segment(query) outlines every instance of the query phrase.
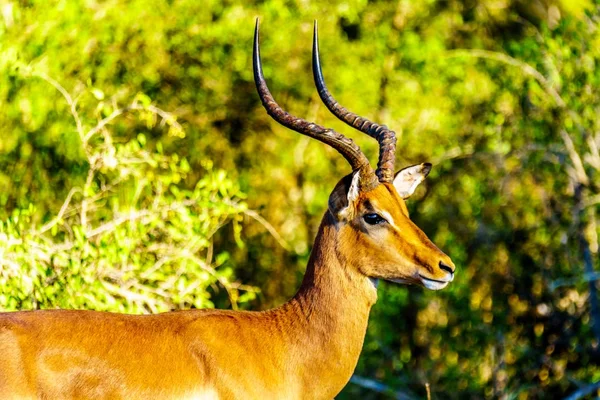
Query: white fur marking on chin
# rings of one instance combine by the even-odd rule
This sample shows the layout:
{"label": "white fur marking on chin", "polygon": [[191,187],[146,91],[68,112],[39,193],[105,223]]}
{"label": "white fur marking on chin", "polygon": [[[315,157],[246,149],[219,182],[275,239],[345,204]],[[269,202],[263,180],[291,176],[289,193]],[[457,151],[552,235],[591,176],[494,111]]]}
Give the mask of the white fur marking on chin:
{"label": "white fur marking on chin", "polygon": [[443,282],[422,278],[422,283],[424,287],[430,290],[440,290],[446,287],[449,283],[450,282]]}

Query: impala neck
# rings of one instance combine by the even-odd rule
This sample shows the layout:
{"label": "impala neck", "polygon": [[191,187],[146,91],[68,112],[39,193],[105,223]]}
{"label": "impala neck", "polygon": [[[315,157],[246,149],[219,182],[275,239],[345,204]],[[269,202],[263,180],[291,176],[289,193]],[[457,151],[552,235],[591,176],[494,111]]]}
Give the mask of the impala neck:
{"label": "impala neck", "polygon": [[[377,293],[375,285],[376,280],[368,278],[350,265],[353,254],[342,254],[344,247],[338,244],[338,228],[330,212],[327,212],[322,220],[306,270],[302,285],[293,299],[299,301],[303,299],[310,300],[316,304],[325,301],[328,305],[327,310],[334,306],[344,310],[361,310],[365,306],[367,315],[370,309],[377,299]],[[332,303],[334,299],[339,301]]]}
{"label": "impala neck", "polygon": [[321,223],[302,285],[293,299],[277,310],[294,323],[289,332],[290,345],[298,350],[290,353],[294,359],[289,361],[296,365],[297,371],[305,370],[313,386],[319,378],[327,381],[327,386],[331,387],[333,381],[339,381],[339,391],[346,384],[355,369],[365,336],[370,309],[377,299],[376,289],[370,280],[349,265],[348,260],[352,255],[340,254],[338,243],[338,229],[328,211]]}

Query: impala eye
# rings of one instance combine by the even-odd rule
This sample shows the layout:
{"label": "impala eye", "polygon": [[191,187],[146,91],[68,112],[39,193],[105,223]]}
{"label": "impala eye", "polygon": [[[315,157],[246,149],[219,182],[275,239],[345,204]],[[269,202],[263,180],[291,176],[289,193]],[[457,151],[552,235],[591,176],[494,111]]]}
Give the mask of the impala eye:
{"label": "impala eye", "polygon": [[374,213],[370,213],[363,216],[364,221],[369,224],[372,225],[377,225],[387,221],[386,220],[378,214]]}

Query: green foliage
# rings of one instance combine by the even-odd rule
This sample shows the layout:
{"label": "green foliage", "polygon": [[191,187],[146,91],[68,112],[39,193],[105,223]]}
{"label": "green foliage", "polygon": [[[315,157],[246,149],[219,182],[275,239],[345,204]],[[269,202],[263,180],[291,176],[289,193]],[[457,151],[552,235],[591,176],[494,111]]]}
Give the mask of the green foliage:
{"label": "green foliage", "polygon": [[[107,310],[123,312],[158,312],[181,308],[200,308],[213,307],[211,286],[219,285],[226,291],[233,307],[253,298],[254,289],[231,282],[232,271],[227,252],[221,252],[213,256],[212,239],[216,231],[231,220],[236,228],[247,208],[238,186],[221,170],[215,170],[211,161],[202,162],[201,177],[189,190],[183,184],[192,170],[188,161],[176,154],[165,155],[161,141],[156,141],[154,150],[147,149],[147,136],[140,132],[135,139],[115,144],[107,125],[126,112],[136,111],[138,120],[148,129],[154,128],[160,118],[177,137],[184,132],[171,115],[151,105],[146,95],[138,95],[131,105],[117,109],[100,102],[96,110],[107,116],[87,132],[81,130],[82,150],[90,163],[84,186],[71,189],[56,216],[44,224],[36,223],[37,210],[33,204],[23,209],[14,209],[6,221],[0,221],[0,302],[5,310],[57,307],[65,308]],[[68,104],[74,101],[56,81],[44,78],[64,94]],[[92,89],[92,94],[101,101],[104,96],[98,89]],[[79,113],[73,112],[77,127],[81,126]],[[239,295],[239,288],[247,290],[245,294]],[[238,244],[243,244],[237,234]]]}
{"label": "green foliage", "polygon": [[[4,2],[0,20],[0,244],[2,308],[79,307],[141,312],[209,305],[227,306],[229,301],[213,289],[215,282],[236,300],[240,282],[261,288],[263,294],[255,299],[252,289],[238,296],[244,308],[266,308],[286,300],[297,287],[330,191],[348,168],[336,152],[279,126],[266,115],[256,96],[251,71],[251,40],[255,16],[261,18],[265,75],[276,99],[289,111],[351,135],[373,161],[378,153],[374,142],[328,115],[313,87],[310,69],[311,20],[319,19],[324,78],[338,101],[353,111],[393,127],[398,133],[399,166],[426,161],[435,165],[427,184],[408,202],[412,218],[458,265],[456,281],[440,293],[382,283],[356,375],[385,383],[392,390],[423,398],[427,381],[434,398],[558,398],[574,392],[579,385],[600,380],[599,338],[594,328],[589,296],[596,290],[600,199],[599,175],[600,41],[596,1],[365,1],[325,2],[286,1],[195,1],[155,2],[133,0],[124,5],[115,1]],[[378,394],[351,383],[339,398],[375,398]],[[585,243],[593,261],[584,266]],[[240,193],[248,195],[248,211]],[[227,220],[235,223],[217,230]]]}

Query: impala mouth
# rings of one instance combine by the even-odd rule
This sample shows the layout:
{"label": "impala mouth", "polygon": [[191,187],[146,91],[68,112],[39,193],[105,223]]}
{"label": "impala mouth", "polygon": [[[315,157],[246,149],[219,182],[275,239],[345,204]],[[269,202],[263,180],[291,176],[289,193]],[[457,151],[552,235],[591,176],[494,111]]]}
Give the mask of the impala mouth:
{"label": "impala mouth", "polygon": [[432,290],[439,290],[445,288],[454,278],[454,274],[448,274],[448,278],[440,280],[436,279],[428,278],[418,273],[418,278],[403,278],[387,279],[390,281],[401,284],[405,284],[409,285],[414,284],[420,284],[426,288]]}
{"label": "impala mouth", "polygon": [[419,274],[419,277],[424,287],[431,290],[439,290],[444,288],[453,280],[454,276],[452,273],[447,280],[438,280],[425,277],[424,276]]}
{"label": "impala mouth", "polygon": [[419,283],[413,279],[405,279],[399,278],[396,278],[392,279],[386,279],[392,282],[400,284],[411,285],[417,283]]}

